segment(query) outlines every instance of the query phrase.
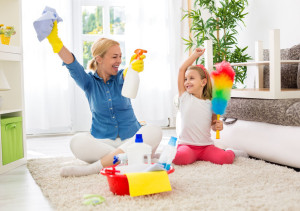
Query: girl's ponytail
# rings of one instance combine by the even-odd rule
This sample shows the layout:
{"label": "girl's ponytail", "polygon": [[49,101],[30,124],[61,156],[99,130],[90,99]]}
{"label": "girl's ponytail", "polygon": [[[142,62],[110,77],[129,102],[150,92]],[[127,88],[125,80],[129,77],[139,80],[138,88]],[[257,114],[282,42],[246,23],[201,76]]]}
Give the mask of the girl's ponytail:
{"label": "girl's ponytail", "polygon": [[212,84],[211,80],[210,75],[206,70],[202,70],[205,71],[207,74],[207,82],[203,89],[203,97],[204,99],[208,99],[211,100],[212,98]]}

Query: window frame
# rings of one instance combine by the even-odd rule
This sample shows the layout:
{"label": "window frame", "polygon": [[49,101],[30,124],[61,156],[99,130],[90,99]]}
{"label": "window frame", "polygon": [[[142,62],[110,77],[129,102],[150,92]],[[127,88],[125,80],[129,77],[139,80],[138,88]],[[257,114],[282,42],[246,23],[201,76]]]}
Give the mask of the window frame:
{"label": "window frame", "polygon": [[[73,51],[76,57],[80,64],[83,64],[83,41],[93,42],[98,39],[103,37],[115,40],[119,42],[123,42],[126,50],[125,40],[126,32],[122,35],[115,35],[110,33],[110,7],[124,7],[124,13],[126,10],[126,6],[127,0],[77,0],[73,2],[73,35],[74,33],[73,46],[74,47]],[[103,7],[103,34],[82,34],[82,6],[99,6]],[[125,56],[125,51],[123,53]]]}

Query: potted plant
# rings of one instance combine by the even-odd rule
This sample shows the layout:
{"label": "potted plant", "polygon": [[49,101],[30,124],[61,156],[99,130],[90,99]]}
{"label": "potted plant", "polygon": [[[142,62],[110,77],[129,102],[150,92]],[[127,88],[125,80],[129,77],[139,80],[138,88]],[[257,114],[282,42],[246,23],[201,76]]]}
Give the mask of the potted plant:
{"label": "potted plant", "polygon": [[0,24],[0,40],[1,40],[4,33],[4,27],[3,29],[4,25],[5,24]]}
{"label": "potted plant", "polygon": [[[219,0],[219,6],[217,7],[214,0],[194,0],[194,9],[186,12],[183,18],[190,18],[192,21],[191,28],[191,32],[194,38],[184,39],[187,49],[195,48],[203,45],[205,40],[212,40],[213,46],[213,60],[214,64],[225,60],[231,63],[245,62],[252,58],[245,52],[248,47],[238,47],[237,39],[236,37],[238,33],[236,29],[240,24],[244,24],[243,20],[248,13],[245,12],[245,8],[249,5],[247,0]],[[247,69],[246,65],[239,67],[234,67],[235,75],[235,82],[233,87],[235,88],[237,83],[243,84],[246,77]],[[209,11],[210,17],[206,20],[204,20],[202,13],[203,9]],[[200,62],[204,65],[204,58]]]}
{"label": "potted plant", "polygon": [[11,36],[16,34],[16,31],[15,31],[13,26],[8,26],[2,31],[4,31],[2,36],[1,38],[1,42],[2,44],[9,45]]}

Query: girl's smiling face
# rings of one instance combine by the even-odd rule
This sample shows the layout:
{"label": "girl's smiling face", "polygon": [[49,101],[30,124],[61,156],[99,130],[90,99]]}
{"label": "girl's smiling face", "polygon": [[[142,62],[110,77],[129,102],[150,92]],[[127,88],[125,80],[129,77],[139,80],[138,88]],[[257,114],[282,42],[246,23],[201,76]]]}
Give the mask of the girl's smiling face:
{"label": "girl's smiling face", "polygon": [[194,96],[200,98],[200,100],[202,95],[203,89],[203,88],[206,84],[206,79],[201,79],[201,77],[197,70],[193,69],[188,69],[185,73],[185,80],[184,85],[186,90],[189,94],[193,94]]}

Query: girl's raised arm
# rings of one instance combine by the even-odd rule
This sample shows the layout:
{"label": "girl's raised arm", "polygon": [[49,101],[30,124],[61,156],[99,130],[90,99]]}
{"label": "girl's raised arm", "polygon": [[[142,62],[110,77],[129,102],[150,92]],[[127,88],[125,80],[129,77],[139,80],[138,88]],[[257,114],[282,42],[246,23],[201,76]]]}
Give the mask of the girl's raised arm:
{"label": "girl's raised arm", "polygon": [[185,73],[188,67],[192,65],[196,59],[202,55],[205,51],[205,49],[197,48],[194,51],[188,58],[181,66],[179,70],[178,81],[178,87],[179,97],[185,92],[185,88],[184,84],[185,80]]}

